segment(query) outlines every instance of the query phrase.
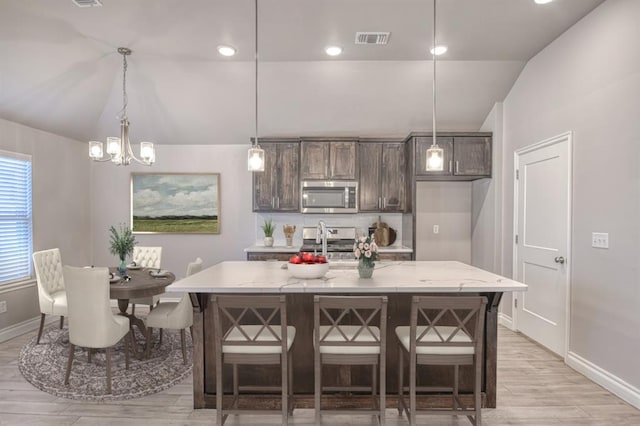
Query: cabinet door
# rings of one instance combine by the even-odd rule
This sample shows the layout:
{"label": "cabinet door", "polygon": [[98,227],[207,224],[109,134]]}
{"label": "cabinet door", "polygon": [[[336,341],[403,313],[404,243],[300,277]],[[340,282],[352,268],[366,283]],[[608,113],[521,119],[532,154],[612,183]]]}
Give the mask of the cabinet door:
{"label": "cabinet door", "polygon": [[344,179],[351,180],[356,179],[357,149],[357,142],[329,142],[330,149],[329,160],[330,158],[329,171],[329,179]]}
{"label": "cabinet door", "polygon": [[443,171],[426,171],[426,154],[427,150],[432,144],[432,137],[415,137],[416,168],[415,173],[418,176],[447,176],[453,174],[453,138],[449,137],[437,137],[437,144],[444,150],[443,165]]}
{"label": "cabinet door", "polygon": [[299,190],[300,186],[299,179],[299,143],[279,143],[277,149],[277,175],[275,188],[276,206],[276,210],[281,211],[299,211]]}
{"label": "cabinet door", "polygon": [[405,205],[405,172],[406,168],[404,143],[384,143],[382,147],[381,187],[382,207],[382,211],[393,212],[400,212],[404,211]]}
{"label": "cabinet door", "polygon": [[330,150],[329,142],[313,142],[309,141],[301,143],[301,158],[300,177],[302,180],[309,179],[327,179],[329,175],[329,148]]}
{"label": "cabinet door", "polygon": [[358,186],[359,196],[359,212],[372,211],[379,211],[381,207],[380,186],[379,180],[380,176],[382,143],[367,143],[360,143],[359,149],[360,169],[359,188]]}
{"label": "cabinet door", "polygon": [[261,147],[265,152],[265,170],[262,172],[253,172],[253,211],[272,211],[275,207],[275,188],[277,157],[277,144],[272,144],[262,143]]}
{"label": "cabinet door", "polygon": [[489,137],[454,137],[454,174],[460,176],[491,176],[491,142]]}

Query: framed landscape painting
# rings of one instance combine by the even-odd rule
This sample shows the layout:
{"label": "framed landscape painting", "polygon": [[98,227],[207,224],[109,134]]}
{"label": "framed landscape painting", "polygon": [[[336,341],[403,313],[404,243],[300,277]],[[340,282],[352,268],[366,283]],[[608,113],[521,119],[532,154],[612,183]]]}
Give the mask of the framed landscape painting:
{"label": "framed landscape painting", "polygon": [[133,233],[207,233],[216,234],[220,233],[220,173],[131,173],[131,224]]}

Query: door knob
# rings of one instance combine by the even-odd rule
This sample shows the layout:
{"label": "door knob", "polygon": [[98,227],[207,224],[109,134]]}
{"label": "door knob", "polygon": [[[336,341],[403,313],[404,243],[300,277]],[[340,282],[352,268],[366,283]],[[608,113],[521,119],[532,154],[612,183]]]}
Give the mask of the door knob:
{"label": "door knob", "polygon": [[557,257],[556,256],[554,260],[556,263],[563,264],[565,263],[565,258],[561,256]]}

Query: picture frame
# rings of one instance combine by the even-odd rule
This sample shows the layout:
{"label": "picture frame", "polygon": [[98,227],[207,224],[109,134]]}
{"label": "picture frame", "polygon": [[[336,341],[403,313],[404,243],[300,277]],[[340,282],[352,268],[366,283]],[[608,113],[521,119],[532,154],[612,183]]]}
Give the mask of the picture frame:
{"label": "picture frame", "polygon": [[220,234],[220,173],[151,173],[131,173],[131,185],[130,220],[132,232],[139,234],[168,233],[191,234]]}

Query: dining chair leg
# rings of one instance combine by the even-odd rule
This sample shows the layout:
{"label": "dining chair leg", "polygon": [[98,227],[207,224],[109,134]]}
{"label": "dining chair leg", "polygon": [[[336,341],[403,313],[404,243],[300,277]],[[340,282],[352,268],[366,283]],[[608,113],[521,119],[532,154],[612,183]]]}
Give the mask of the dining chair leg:
{"label": "dining chair leg", "polygon": [[233,408],[237,409],[238,407],[239,393],[238,372],[238,365],[234,363],[233,365],[232,363],[232,373],[233,395],[234,397],[233,402],[234,400]]}
{"label": "dining chair leg", "polygon": [[43,313],[42,312],[41,316],[39,329],[37,339],[37,344],[39,344],[43,330],[43,328],[45,320],[45,314]]}
{"label": "dining chair leg", "polygon": [[399,415],[402,416],[403,410],[403,379],[404,375],[403,366],[403,357],[402,348],[398,346],[398,398],[397,407]]}
{"label": "dining chair leg", "polygon": [[322,373],[320,357],[321,356],[318,352],[318,349],[316,349],[314,360],[314,370],[315,384],[314,395],[315,417],[315,424],[320,426],[320,418],[321,396],[321,373]]}
{"label": "dining chair leg", "polygon": [[385,426],[386,404],[386,351],[381,354],[379,362],[380,373],[379,374],[379,384],[380,388],[379,392],[380,396],[380,422],[381,426]]}
{"label": "dining chair leg", "polygon": [[372,370],[371,393],[373,407],[375,407],[377,403],[376,398],[376,386],[377,378],[376,369],[377,365],[376,364],[372,364],[371,366]]}
{"label": "dining chair leg", "polygon": [[458,391],[459,371],[459,367],[458,365],[454,365],[454,376],[453,380],[454,382],[453,386],[452,401],[453,410],[457,410],[458,408],[457,399],[458,401]]}
{"label": "dining chair leg", "polygon": [[109,347],[105,349],[106,355],[106,367],[107,381],[106,386],[107,384],[107,389],[106,393],[111,395],[111,347],[110,349]]}
{"label": "dining chair leg", "polygon": [[149,360],[151,343],[152,333],[152,329],[151,327],[147,327],[146,332],[146,339],[145,358]]}
{"label": "dining chair leg", "polygon": [[64,316],[60,316],[60,327],[58,328],[62,329],[64,325]]}
{"label": "dining chair leg", "polygon": [[223,395],[222,376],[222,372],[223,368],[221,360],[221,354],[216,354],[216,425],[221,426],[224,424],[223,411]]}
{"label": "dining chair leg", "polygon": [[192,342],[194,339],[194,335],[193,326],[194,325],[190,326],[190,330]]}
{"label": "dining chair leg", "polygon": [[409,385],[410,389],[409,394],[410,401],[409,410],[409,422],[411,426],[417,425],[416,424],[416,382],[417,378],[416,373],[417,366],[416,365],[416,360],[414,357],[410,357],[409,362]]}
{"label": "dining chair leg", "polygon": [[124,341],[125,361],[125,366],[127,370],[129,369],[130,361],[129,357],[130,343],[130,332],[126,332],[128,333],[124,336]]}
{"label": "dining chair leg", "polygon": [[159,344],[162,345],[163,339],[163,330],[161,327],[159,330]]}
{"label": "dining chair leg", "polygon": [[92,348],[87,348],[87,359],[88,363],[91,363],[92,357]]}
{"label": "dining chair leg", "polygon": [[294,406],[293,387],[293,364],[292,353],[289,353],[288,360],[288,383],[290,403],[289,410],[289,415],[293,415]]}
{"label": "dining chair leg", "polygon": [[69,349],[69,353],[66,372],[65,377],[64,384],[68,386],[69,382],[70,374],[74,356],[75,347],[76,346],[71,343],[70,342]]}
{"label": "dining chair leg", "polygon": [[181,339],[181,344],[183,360],[183,364],[185,365],[187,364],[186,351],[186,334],[185,329],[181,329],[180,331]]}
{"label": "dining chair leg", "polygon": [[281,375],[281,389],[282,411],[282,425],[285,426],[288,424],[288,416],[289,412],[288,403],[288,364],[288,358],[286,353],[282,354],[280,359]]}
{"label": "dining chair leg", "polygon": [[135,306],[137,305],[133,304],[132,305],[132,316],[135,316]]}
{"label": "dining chair leg", "polygon": [[474,363],[475,373],[474,393],[475,425],[480,426],[481,424],[481,361],[481,356],[477,356]]}

